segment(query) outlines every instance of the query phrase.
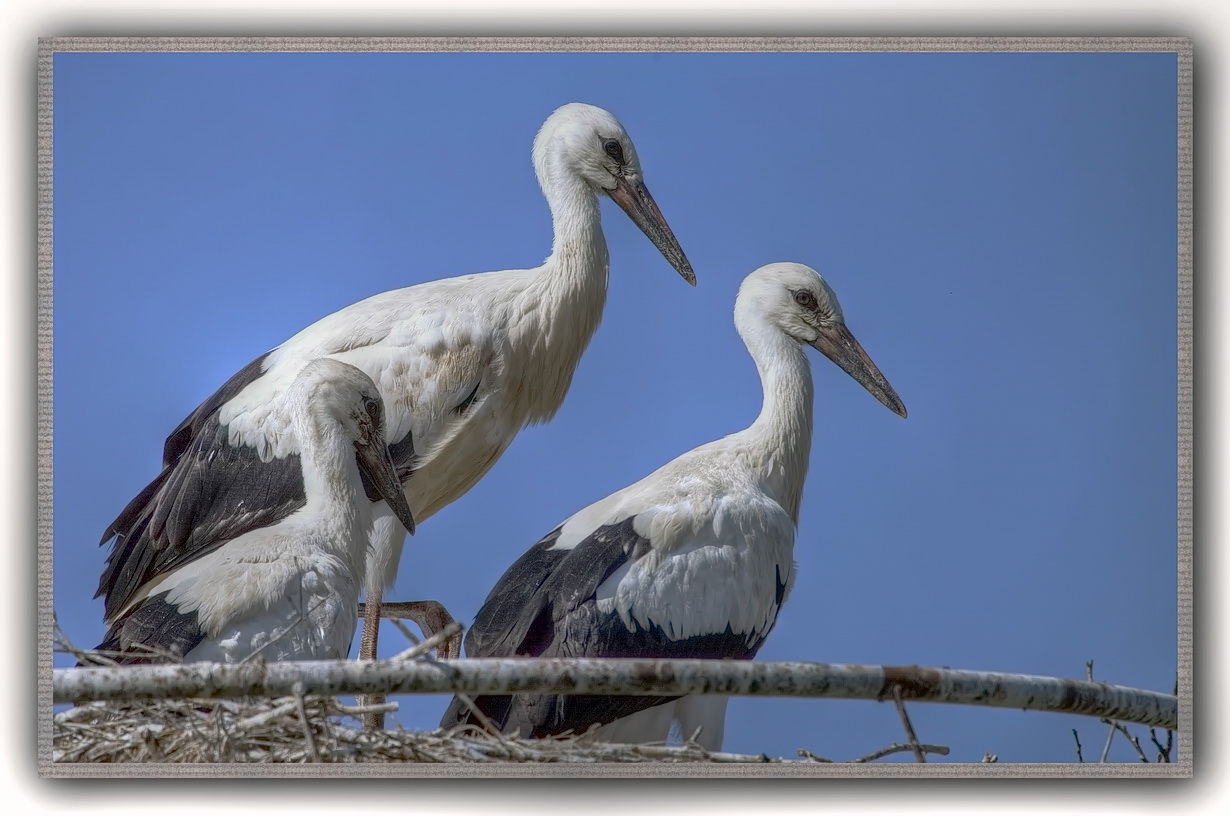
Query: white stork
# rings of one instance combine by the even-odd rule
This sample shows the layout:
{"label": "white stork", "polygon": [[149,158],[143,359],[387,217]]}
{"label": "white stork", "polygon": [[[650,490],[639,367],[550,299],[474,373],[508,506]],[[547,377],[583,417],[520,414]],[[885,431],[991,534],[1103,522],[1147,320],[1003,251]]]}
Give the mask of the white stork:
{"label": "white stork", "polygon": [[[288,516],[252,529],[194,527],[169,533],[168,538],[182,544],[161,550],[119,554],[127,567],[115,588],[116,607],[107,620],[110,628],[98,649],[117,654],[120,663],[158,662],[169,659],[237,663],[258,654],[268,660],[346,658],[353,636],[374,506],[364,496],[364,485],[369,483],[405,526],[414,525],[385,439],[384,405],[374,382],[358,368],[325,357],[304,365],[287,392],[282,407],[298,442],[297,463],[305,493],[301,507]],[[211,433],[197,436],[181,458],[191,465],[173,470],[169,489],[177,495],[206,494],[228,502],[232,494],[246,491],[251,473],[263,465],[248,449],[216,444],[227,432],[214,423]],[[150,522],[152,530],[182,524],[185,518],[163,504]]]}
{"label": "white stork", "polygon": [[[127,607],[137,582],[148,577],[142,565],[161,553],[210,548],[247,530],[285,519],[305,501],[301,467],[302,445],[283,396],[302,367],[314,358],[331,357],[357,366],[375,381],[387,409],[387,439],[410,506],[420,522],[465,493],[492,467],[524,425],[548,421],[561,406],[579,360],[600,321],[606,297],[608,253],[600,222],[599,195],[611,196],[690,284],[696,282],[691,266],[644,184],[640,162],[629,136],[613,115],[597,107],[575,103],[558,108],[544,123],[533,144],[533,164],[553,217],[554,241],[551,253],[539,268],[493,272],[439,280],[373,296],[323,318],[246,366],[194,411],[166,440],[162,473],[134,499],[104,533],[102,543],[116,539],[98,588],[109,620]],[[368,603],[359,657],[374,659],[381,590],[394,580],[406,531],[384,502],[376,507],[365,581]],[[219,456],[251,459],[242,481],[191,493],[181,490],[180,469],[197,467],[193,453],[208,450]]]}
{"label": "white stork", "polygon": [[[764,407],[751,427],[687,452],[641,480],[581,510],[554,529],[511,566],[490,593],[464,640],[468,657],[614,657],[751,659],[765,640],[794,581],[793,546],[812,437],[813,382],[802,345],[815,346],[899,416],[907,416],[903,403],[847,328],[834,292],[817,272],[800,264],[780,263],[760,267],[743,281],[735,306],[735,323],[761,375]],[[666,741],[673,719],[686,739],[700,728],[699,743],[713,751],[721,747],[727,698],[720,696],[653,697],[524,695],[478,697],[474,703],[502,730],[540,737],[602,724],[596,736],[606,742]],[[442,728],[474,721],[470,708],[455,698],[441,721]]]}

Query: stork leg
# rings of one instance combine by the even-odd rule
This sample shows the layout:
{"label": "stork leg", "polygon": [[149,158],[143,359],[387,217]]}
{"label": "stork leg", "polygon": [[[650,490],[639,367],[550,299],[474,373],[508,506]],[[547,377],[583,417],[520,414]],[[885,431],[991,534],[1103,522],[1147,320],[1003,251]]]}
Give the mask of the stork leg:
{"label": "stork leg", "polygon": [[[381,603],[379,590],[368,602],[358,604],[358,614],[364,618],[363,638],[361,642],[360,659],[375,659],[364,657],[368,634],[372,633],[372,655],[375,655],[375,639],[379,618],[409,620],[418,625],[425,639],[431,637],[455,620],[441,603],[431,600],[403,602]],[[458,634],[445,640],[437,649],[437,657],[441,659],[457,659],[460,655],[462,637]],[[369,730],[384,729],[384,712],[374,712],[362,715],[365,728]],[[379,704],[385,701],[384,695],[366,695],[361,700],[361,704]],[[369,617],[367,613],[368,605],[379,612]]]}
{"label": "stork leg", "polygon": [[[377,660],[378,628],[381,615],[383,586],[377,582],[369,585],[366,603],[359,603],[359,614],[365,618],[360,643],[359,660]],[[384,728],[384,712],[362,714],[365,730],[380,730]],[[382,693],[372,695],[357,695],[357,702],[361,705],[378,705],[385,702],[385,697]],[[365,611],[370,607],[375,614],[368,616]]]}
{"label": "stork leg", "polygon": [[[406,530],[385,501],[373,504],[373,521],[365,573],[365,586],[368,603],[376,613],[365,618],[360,643],[359,660],[377,660],[378,631],[383,590],[392,584],[406,536]],[[357,695],[357,701],[362,705],[384,703],[385,695]],[[369,729],[382,728],[384,717],[380,715],[364,715],[365,726]]]}
{"label": "stork leg", "polygon": [[[369,589],[366,602],[359,602],[359,615],[365,620],[361,636],[359,655],[359,660],[375,660],[377,656],[378,632],[379,621],[381,617],[388,617],[383,613],[382,596],[382,588],[377,586]],[[370,617],[365,614],[369,605],[376,613]]]}

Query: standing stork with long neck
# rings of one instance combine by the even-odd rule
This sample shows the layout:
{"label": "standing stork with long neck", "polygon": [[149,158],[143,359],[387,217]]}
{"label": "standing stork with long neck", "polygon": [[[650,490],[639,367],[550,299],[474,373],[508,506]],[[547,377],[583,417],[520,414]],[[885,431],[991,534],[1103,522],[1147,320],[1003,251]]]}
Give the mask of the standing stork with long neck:
{"label": "standing stork with long neck", "polygon": [[[196,409],[166,440],[162,472],[108,526],[101,541],[115,540],[99,585],[108,619],[122,607],[127,576],[142,561],[168,549],[217,547],[220,530],[231,537],[290,516],[303,506],[302,444],[287,407],[286,392],[300,370],[311,360],[328,356],[354,365],[373,379],[387,408],[387,437],[408,504],[421,522],[464,494],[493,466],[523,426],[548,421],[561,406],[581,356],[599,324],[605,302],[609,256],[600,221],[599,196],[609,196],[630,216],[686,281],[696,283],[692,268],[645,185],[637,152],[624,128],[608,111],[575,102],[559,108],[545,121],[532,146],[534,168],[553,217],[554,244],[545,262],[535,269],[507,270],[439,280],[373,296],[323,318],[246,366]],[[381,590],[395,579],[406,529],[382,500],[375,508],[365,583],[368,600],[359,657],[375,658]],[[188,493],[179,489],[178,470],[195,465],[188,453],[212,444],[222,451],[241,451],[253,460],[240,484]],[[368,499],[381,499],[369,486]]]}
{"label": "standing stork with long neck", "polygon": [[[793,548],[812,437],[813,380],[802,346],[813,345],[892,411],[906,417],[902,401],[848,329],[834,292],[817,272],[801,264],[777,263],[758,268],[743,281],[735,306],[735,324],[759,370],[764,394],[762,411],[749,428],[687,452],[641,480],[577,512],[538,542],[507,570],[486,599],[464,641],[468,657],[605,657],[751,659],[765,641],[794,582]],[[520,694],[476,697],[471,703],[501,730],[539,738],[598,725],[597,738],[613,742],[665,741],[674,720],[686,739],[699,730],[699,743],[712,751],[722,746],[727,698],[719,695],[671,697]],[[481,721],[470,704],[456,698],[445,713],[441,727]]]}
{"label": "standing stork with long neck", "polygon": [[[214,532],[221,540],[212,548],[190,546],[163,550],[139,570],[128,570],[113,596],[119,606],[108,621],[109,629],[98,649],[122,664],[180,660],[239,663],[258,655],[267,660],[345,659],[353,637],[373,510],[363,491],[369,483],[405,526],[414,526],[386,441],[384,405],[373,381],[358,368],[324,357],[303,366],[287,393],[284,406],[297,437],[305,501],[301,510],[270,524],[238,533]],[[176,470],[179,494],[241,486],[255,460],[239,448],[218,448],[207,440],[185,453],[192,466]],[[170,516],[153,524],[177,522]]]}

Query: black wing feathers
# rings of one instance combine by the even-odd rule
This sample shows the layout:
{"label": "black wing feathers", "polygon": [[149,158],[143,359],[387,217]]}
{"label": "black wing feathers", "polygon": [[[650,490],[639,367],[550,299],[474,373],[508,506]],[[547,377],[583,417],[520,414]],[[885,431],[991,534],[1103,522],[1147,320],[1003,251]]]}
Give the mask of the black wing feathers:
{"label": "black wing feathers", "polygon": [[466,652],[471,657],[523,655],[538,656],[556,639],[555,625],[593,595],[606,578],[625,563],[648,552],[648,543],[633,531],[633,516],[619,523],[600,527],[573,549],[552,550],[562,527],[551,532],[517,560],[503,575],[484,603],[466,637]]}
{"label": "black wing feathers", "polygon": [[167,438],[164,445],[163,467],[166,467],[175,463],[187,451],[198,436],[203,425],[214,416],[221,407],[264,373],[264,362],[272,351],[263,354],[248,364],[234,375],[190,414]]}
{"label": "black wing feathers", "polygon": [[[630,630],[614,611],[600,611],[595,596],[597,587],[626,562],[638,560],[650,551],[650,543],[634,532],[634,517],[599,529],[572,550],[549,550],[561,532],[558,528],[528,551],[505,573],[480,611],[466,638],[467,657],[504,657],[523,654],[541,657],[586,657],[752,659],[769,633],[734,633],[728,625],[725,631],[672,640],[655,621],[646,629],[633,620]],[[582,732],[594,724],[605,724],[677,698],[669,696],[621,696],[520,694],[507,696],[482,696],[474,699],[475,706],[505,732],[519,731],[523,736],[544,737],[569,731]],[[440,724],[449,727],[472,720],[468,706],[454,698]],[[779,606],[786,589],[779,572],[775,578]]]}
{"label": "black wing feathers", "polygon": [[[521,556],[497,582],[465,637],[467,657],[530,656],[618,656],[605,653],[587,623],[598,613],[594,599],[598,587],[618,568],[649,553],[650,543],[633,530],[635,516],[599,528],[574,548],[552,550],[563,527],[555,529]],[[530,736],[543,736],[576,727],[574,720],[587,718],[587,707],[617,698],[547,695],[483,696],[474,700],[475,705],[498,726]],[[470,709],[455,698],[441,721],[442,728],[468,721]],[[670,698],[625,698],[631,713]],[[597,720],[589,719],[580,729]],[[627,631],[619,621],[616,628]]]}
{"label": "black wing feathers", "polygon": [[111,626],[97,650],[112,653],[108,655],[122,664],[165,663],[183,657],[204,639],[204,632],[199,628],[197,612],[183,613],[166,601],[168,593],[163,592],[146,600],[121,620]]}
{"label": "black wing feathers", "polygon": [[149,579],[203,556],[235,536],[275,523],[306,504],[300,458],[294,454],[262,463],[254,448],[230,446],[226,431],[212,415],[201,424],[188,447],[138,496],[107,531],[116,536],[95,596],[105,596],[105,617],[110,619]]}

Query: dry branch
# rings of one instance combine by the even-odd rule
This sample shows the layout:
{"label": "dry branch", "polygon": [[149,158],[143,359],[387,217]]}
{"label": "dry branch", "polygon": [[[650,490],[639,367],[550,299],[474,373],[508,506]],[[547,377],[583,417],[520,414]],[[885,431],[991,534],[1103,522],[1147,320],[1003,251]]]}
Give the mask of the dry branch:
{"label": "dry branch", "polygon": [[917,751],[946,756],[951,752],[947,746],[922,743],[916,743],[909,745],[894,743],[894,744],[855,759],[851,762],[860,763],[870,762],[893,754],[913,751]]}
{"label": "dry branch", "polygon": [[1176,696],[1096,682],[1037,676],[930,668],[746,661],[545,659],[516,658],[448,661],[313,661],[265,664],[258,661],[239,665],[203,664],[55,670],[53,682],[55,703],[103,700],[292,696],[297,682],[310,694],[445,693],[483,694],[540,693],[658,695],[709,694],[879,700],[892,699],[897,688],[903,700],[977,705],[1080,714],[1173,729],[1178,727]]}

